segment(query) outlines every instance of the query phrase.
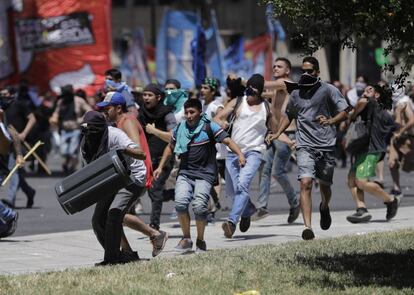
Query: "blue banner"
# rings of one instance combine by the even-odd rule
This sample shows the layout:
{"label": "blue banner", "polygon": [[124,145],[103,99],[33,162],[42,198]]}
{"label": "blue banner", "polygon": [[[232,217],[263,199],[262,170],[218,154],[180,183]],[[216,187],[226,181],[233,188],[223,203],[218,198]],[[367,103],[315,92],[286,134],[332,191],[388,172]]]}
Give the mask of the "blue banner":
{"label": "blue banner", "polygon": [[221,81],[221,85],[225,85],[225,77],[226,69],[224,69],[223,44],[219,34],[215,11],[213,9],[211,12],[211,27],[205,31],[207,41],[206,56],[207,70],[207,74],[209,77],[213,77]]}
{"label": "blue banner", "polygon": [[191,41],[195,39],[197,32],[197,27],[198,19],[196,14],[192,12],[176,11],[168,10],[164,15],[158,34],[156,50],[156,67],[157,81],[163,84],[167,79],[172,78],[179,80],[181,82],[182,88],[188,89],[193,87],[194,83],[193,62],[193,58],[191,50]]}
{"label": "blue banner", "polygon": [[268,30],[273,40],[276,41],[274,40],[286,41],[286,34],[279,20],[278,20],[274,18],[273,9],[273,5],[271,4],[267,4],[266,7],[266,18]]}
{"label": "blue banner", "polygon": [[136,31],[133,35],[128,48],[121,57],[122,61],[120,67],[120,69],[123,74],[124,79],[127,81],[128,85],[135,87],[136,86],[144,86],[150,83],[151,79],[149,74],[147,61],[147,57],[145,49],[144,36],[143,29],[141,28]]}
{"label": "blue banner", "polygon": [[193,58],[193,66],[194,78],[195,86],[197,87],[201,86],[202,82],[206,77],[206,37],[204,31],[201,26],[197,26],[197,33],[196,38],[192,41],[191,45]]}

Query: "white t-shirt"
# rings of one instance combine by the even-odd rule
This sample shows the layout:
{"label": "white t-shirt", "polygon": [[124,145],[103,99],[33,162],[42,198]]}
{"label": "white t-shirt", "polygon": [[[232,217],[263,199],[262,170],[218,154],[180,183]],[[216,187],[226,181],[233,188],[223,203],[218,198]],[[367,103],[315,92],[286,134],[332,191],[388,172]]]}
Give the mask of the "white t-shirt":
{"label": "white t-shirt", "polygon": [[[207,117],[213,120],[214,117],[217,113],[220,108],[224,108],[223,104],[222,104],[221,100],[220,100],[216,98],[216,99],[207,105],[203,104],[203,112],[206,113]],[[227,150],[225,145],[221,143],[217,143],[216,146],[217,153],[216,158],[219,159],[225,159],[227,155]]]}
{"label": "white t-shirt", "polygon": [[260,105],[260,110],[256,112],[250,109],[246,100],[246,96],[244,96],[238,110],[237,109],[238,114],[233,124],[232,136],[231,137],[239,147],[243,153],[253,150],[257,151],[262,152],[266,150],[266,146],[264,141],[267,131],[266,121],[267,117],[267,112],[266,107],[263,102]]}
{"label": "white t-shirt", "polygon": [[[139,146],[129,138],[125,132],[118,128],[110,126],[108,128],[108,146],[109,150],[116,149],[116,148],[125,149],[126,147],[135,148]],[[146,167],[144,161],[132,158],[132,157],[125,155],[125,159],[128,165],[130,166],[131,172],[135,179],[135,183],[141,186],[144,186],[146,181]]]}
{"label": "white t-shirt", "polygon": [[209,105],[205,105],[203,102],[203,112],[207,114],[207,116],[211,119],[213,119],[215,115],[216,115],[219,108],[224,108],[223,104],[218,100],[217,99],[207,104]]}

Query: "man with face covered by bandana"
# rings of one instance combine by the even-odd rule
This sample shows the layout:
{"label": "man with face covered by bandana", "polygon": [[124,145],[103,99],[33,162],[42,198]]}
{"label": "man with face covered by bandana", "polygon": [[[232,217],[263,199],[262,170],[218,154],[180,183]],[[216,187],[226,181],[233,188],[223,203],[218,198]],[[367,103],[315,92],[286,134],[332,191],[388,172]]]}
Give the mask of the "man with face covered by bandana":
{"label": "man with face covered by bandana", "polygon": [[99,242],[103,247],[105,251],[104,260],[96,265],[98,266],[123,263],[131,261],[131,257],[121,255],[120,248],[122,229],[122,222],[127,210],[144,189],[146,178],[146,167],[143,161],[146,157],[145,152],[120,129],[108,125],[104,115],[95,111],[86,112],[82,125],[81,155],[84,162],[89,163],[97,159],[112,149],[122,149],[125,160],[130,170],[134,182],[114,195],[102,196],[101,200],[96,205],[92,220],[92,226]]}
{"label": "man with face covered by bandana", "polygon": [[[164,93],[159,85],[151,83],[144,88],[143,95],[143,104],[139,110],[139,120],[142,126],[145,127],[145,134],[150,149],[152,165],[154,170],[158,167],[164,150],[171,138],[173,129],[176,125],[176,120],[171,106],[164,105],[162,101]],[[165,165],[161,175],[153,182],[151,187],[148,191],[148,194],[152,202],[152,208],[150,220],[150,226],[158,230],[160,227],[160,220],[164,196],[165,183],[170,174],[174,164],[174,160],[172,156],[166,165]]]}
{"label": "man with face covered by bandana", "polygon": [[300,196],[300,204],[305,226],[301,237],[306,240],[312,240],[315,236],[311,226],[311,219],[312,207],[311,192],[314,178],[319,180],[322,201],[319,207],[321,217],[320,225],[323,230],[328,230],[332,222],[328,205],[331,198],[331,188],[335,163],[335,157],[334,153],[336,137],[336,124],[346,119],[349,106],[340,92],[332,85],[322,82],[319,77],[319,61],[313,57],[304,57],[302,64],[303,73],[298,83],[290,88],[298,88],[292,91],[285,113],[282,117],[277,133],[268,137],[269,140],[277,139],[290,124],[291,120],[296,119],[297,125],[296,137],[297,159],[301,191]]}
{"label": "man with face covered by bandana", "polygon": [[126,106],[128,111],[135,116],[139,115],[138,114],[138,110],[136,105],[134,101],[134,98],[132,94],[130,89],[126,83],[126,82],[122,81],[122,73],[117,69],[112,68],[105,72],[105,92],[118,92],[122,94],[126,101]]}

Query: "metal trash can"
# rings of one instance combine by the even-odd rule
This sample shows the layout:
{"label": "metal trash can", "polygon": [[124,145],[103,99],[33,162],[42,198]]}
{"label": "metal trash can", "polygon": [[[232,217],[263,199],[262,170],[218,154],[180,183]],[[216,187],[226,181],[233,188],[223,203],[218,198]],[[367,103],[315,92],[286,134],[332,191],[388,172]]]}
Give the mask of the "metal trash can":
{"label": "metal trash can", "polygon": [[57,199],[64,210],[68,214],[72,214],[79,212],[96,203],[102,198],[111,194],[115,194],[121,189],[127,186],[133,182],[130,175],[130,170],[120,150],[112,150],[79,170],[68,176],[55,185],[55,190],[57,195]]}

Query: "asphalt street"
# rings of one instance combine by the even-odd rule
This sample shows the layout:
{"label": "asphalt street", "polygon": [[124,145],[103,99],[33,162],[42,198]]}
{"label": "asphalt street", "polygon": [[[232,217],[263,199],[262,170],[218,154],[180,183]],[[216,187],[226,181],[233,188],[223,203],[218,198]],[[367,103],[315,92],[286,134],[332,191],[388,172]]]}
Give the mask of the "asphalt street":
{"label": "asphalt street", "polygon": [[[79,213],[72,215],[67,215],[60,206],[56,198],[54,188],[56,183],[63,178],[61,171],[61,160],[59,156],[55,155],[48,158],[48,165],[54,173],[52,177],[44,176],[41,177],[28,174],[27,181],[36,189],[36,193],[34,205],[33,209],[25,209],[26,197],[20,190],[17,197],[16,206],[19,213],[19,221],[17,230],[14,236],[22,236],[49,233],[55,233],[69,231],[91,229],[90,221],[93,210],[93,206]],[[335,169],[334,182],[332,189],[333,193],[331,207],[331,211],[349,211],[350,214],[354,209],[354,205],[349,191],[346,184],[346,177],[349,169],[340,168]],[[269,206],[270,212],[274,214],[280,214],[286,212],[287,217],[289,206],[286,198],[279,184],[277,184],[271,187],[271,194]],[[414,206],[414,174],[401,173],[401,183],[403,188],[404,198],[402,199],[401,206]],[[384,220],[385,218],[385,207],[380,200],[371,196],[366,196],[368,208],[384,208]],[[173,208],[173,202],[164,203],[163,210],[162,222],[171,222],[170,215]],[[222,196],[222,206],[224,210],[220,210],[216,216],[218,220],[226,217],[230,206],[230,201]],[[145,221],[149,222],[149,213],[151,207],[149,197],[146,195],[142,198],[145,214],[142,215]],[[294,165],[292,171],[288,174],[297,192],[299,189],[299,184],[296,178],[297,169]],[[313,193],[313,207],[315,212],[317,212],[320,199],[319,193],[314,188]],[[257,198],[258,192],[258,178],[257,175],[252,187],[252,193],[251,197],[254,202]],[[385,179],[386,190],[390,190],[391,183],[389,173],[386,168]],[[2,198],[6,195],[6,188],[1,188]]]}

